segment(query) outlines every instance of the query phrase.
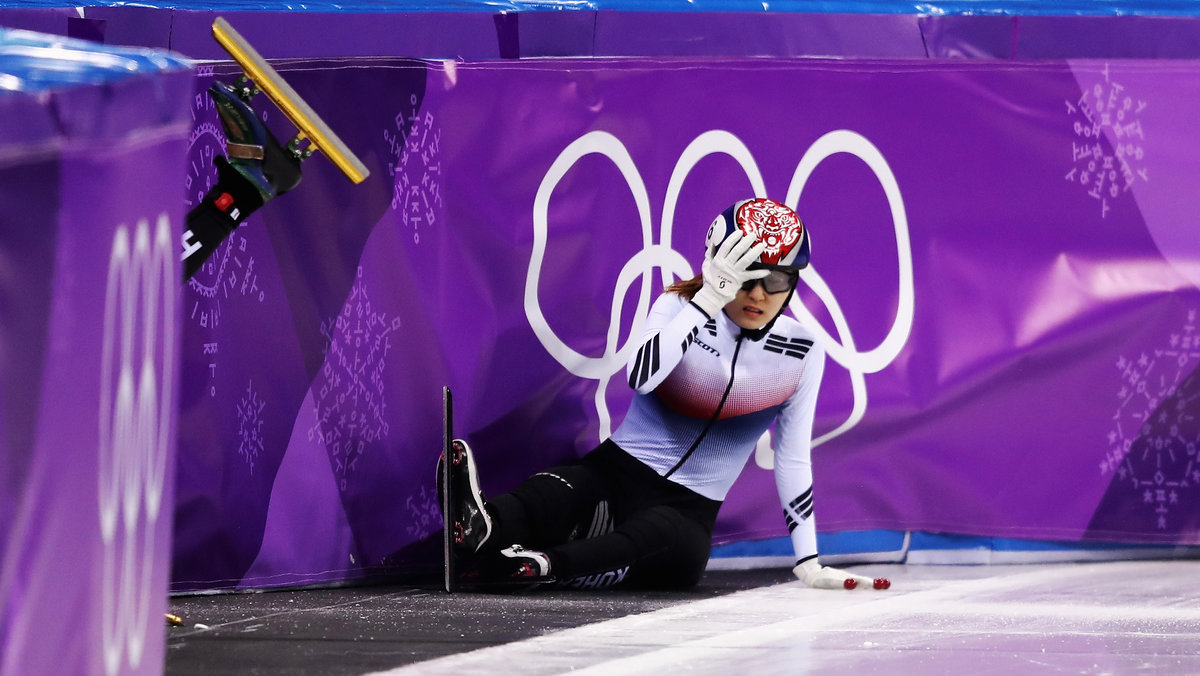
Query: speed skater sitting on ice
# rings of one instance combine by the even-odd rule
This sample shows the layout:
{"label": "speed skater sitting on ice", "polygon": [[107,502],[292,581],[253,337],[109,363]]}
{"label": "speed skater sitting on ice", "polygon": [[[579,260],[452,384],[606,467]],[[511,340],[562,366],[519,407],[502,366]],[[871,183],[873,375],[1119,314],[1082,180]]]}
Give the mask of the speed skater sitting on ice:
{"label": "speed skater sitting on ice", "polygon": [[638,347],[626,368],[629,384],[636,393],[623,422],[610,437],[576,462],[534,474],[509,492],[486,500],[480,491],[475,461],[465,440],[454,440],[459,461],[451,473],[457,556],[472,562],[481,581],[510,579],[588,588],[618,585],[676,589],[695,586],[707,567],[718,510],[759,439],[774,422],[775,481],[797,563],[792,572],[807,585],[821,589],[886,588],[889,583],[822,566],[818,561],[814,513],[811,444],[815,407],[826,354],[811,332],[783,313],[796,288],[800,270],[810,263],[810,234],[792,208],[765,198],[738,201],[718,216],[707,232],[702,274],[669,286],[653,305]]}

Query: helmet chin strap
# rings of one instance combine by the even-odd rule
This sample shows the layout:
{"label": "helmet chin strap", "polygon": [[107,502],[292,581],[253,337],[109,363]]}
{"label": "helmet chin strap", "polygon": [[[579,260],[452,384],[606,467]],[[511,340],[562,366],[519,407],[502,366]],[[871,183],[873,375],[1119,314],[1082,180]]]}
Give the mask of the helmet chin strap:
{"label": "helmet chin strap", "polygon": [[754,341],[760,340],[765,337],[774,323],[775,319],[773,319],[761,328],[757,329],[751,329],[741,328],[740,335],[744,338]]}

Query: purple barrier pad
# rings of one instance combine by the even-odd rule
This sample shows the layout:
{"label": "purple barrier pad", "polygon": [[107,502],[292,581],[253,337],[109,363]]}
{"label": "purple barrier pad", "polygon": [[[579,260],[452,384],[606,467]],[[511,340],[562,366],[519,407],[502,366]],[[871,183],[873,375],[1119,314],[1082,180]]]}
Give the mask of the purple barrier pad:
{"label": "purple barrier pad", "polygon": [[487,15],[480,12],[345,12],[213,11],[122,6],[87,8],[88,20],[101,22],[105,43],[168,48],[196,59],[224,59],[228,57],[211,38],[211,22],[221,14],[267,58],[306,58],[352,56],[392,56],[475,59],[558,56],[839,56],[922,58],[925,54],[915,15],[832,15],[786,12],[687,12],[545,11]]}
{"label": "purple barrier pad", "polygon": [[[410,291],[397,298],[366,285],[360,262],[373,229],[399,205],[396,184],[412,161],[406,137],[414,128],[424,144],[437,145],[423,118],[426,64],[402,59],[281,62],[276,67],[369,168],[368,181],[355,186],[319,153],[305,163],[301,186],[267,205],[228,239],[183,290],[185,308],[181,416],[189,433],[182,436],[172,580],[175,589],[315,583],[354,578],[419,532],[429,533],[434,499],[417,500],[433,471],[427,451],[440,444],[439,420],[440,347],[430,342],[423,309],[429,302],[412,279],[428,282],[437,276],[411,274],[405,255],[393,258],[385,275],[390,280],[410,279]],[[228,81],[238,72],[231,63],[200,68],[193,113],[197,122],[189,158],[189,203],[193,203],[213,179],[212,156],[221,150],[217,116],[206,90],[214,76]],[[294,130],[268,103],[257,103],[277,135],[284,139]],[[382,491],[364,490],[361,476],[376,476],[393,487]],[[385,241],[378,249],[392,255],[402,247]],[[428,231],[426,245],[437,240],[437,230]],[[396,383],[387,373],[406,374]]]}
{"label": "purple barrier pad", "polygon": [[1148,17],[1129,16],[1111,17],[1049,17],[1035,16],[1016,19],[1018,23],[1016,58],[1028,59],[1079,58],[1117,58],[1192,59],[1200,58],[1200,18]]}
{"label": "purple barrier pad", "polygon": [[194,74],[182,71],[128,76],[110,81],[0,96],[0,129],[26,129],[40,117],[26,104],[32,100],[46,120],[31,138],[0,137],[0,206],[18,222],[0,219],[0,260],[6,261],[0,284],[2,318],[24,322],[17,330],[0,329],[0,455],[4,455],[0,516],[0,671],[7,673],[161,673],[165,651],[165,613],[171,536],[178,345],[178,245],[183,216],[179,193],[190,118],[187,106]]}
{"label": "purple barrier pad", "polygon": [[1017,37],[1016,21],[1009,16],[925,16],[918,19],[920,30],[930,58],[948,59],[953,58],[971,58],[975,59],[1012,58]]}
{"label": "purple barrier pad", "polygon": [[42,146],[53,146],[61,129],[53,111],[31,96],[6,96],[0,99],[0,114],[3,114],[7,124],[0,125],[0,147],[25,146],[31,148]]}
{"label": "purple barrier pad", "polygon": [[0,27],[35,31],[43,33],[59,35],[66,35],[68,19],[79,16],[75,9],[67,7],[22,8],[4,7],[0,6]]}
{"label": "purple barrier pad", "polygon": [[1200,57],[1200,19],[1193,17],[1148,17],[1126,16],[1107,17],[1053,16],[925,16],[918,20],[930,58],[1013,58],[1017,59],[1116,58],[1190,59]]}
{"label": "purple barrier pad", "polygon": [[[197,60],[229,60],[228,54],[213,40],[211,26],[216,16],[224,16],[266,58],[369,56],[418,56],[424,58],[486,59],[519,55],[515,20],[509,30],[502,32],[497,17],[471,12],[386,12],[378,13],[328,12],[290,12],[259,10],[196,10],[112,5],[86,7],[86,19],[80,19],[74,9],[41,9],[19,10],[0,8],[0,25],[60,35],[71,35],[71,25],[80,38],[97,39],[109,45],[129,45],[172,50]],[[563,19],[532,33],[530,40],[539,49],[565,54],[590,46],[590,29],[585,41],[582,30],[577,28],[566,42],[557,36],[569,25],[590,26],[592,19],[580,13],[552,13]],[[512,41],[508,52],[501,53],[500,36]],[[537,26],[540,19],[525,17],[528,24]]]}
{"label": "purple barrier pad", "polygon": [[[595,12],[565,11],[540,11],[536,12],[522,12],[496,16],[497,24],[514,23],[519,27],[515,37],[519,43],[519,55],[525,57],[582,56],[598,55],[594,47],[597,20]],[[510,57],[516,55],[502,53],[501,56]]]}
{"label": "purple barrier pad", "polygon": [[[45,226],[58,220],[60,160],[50,151],[48,142],[54,129],[49,111],[31,95],[0,96],[0,150],[17,156],[17,161],[0,157],[0,257],[0,377],[0,542],[5,552],[18,550],[25,544],[14,537],[17,514],[29,483],[29,470],[35,459],[32,452],[39,403],[51,294],[53,279],[47,272],[53,268],[57,229]],[[26,139],[11,132],[28,124],[30,134]],[[26,155],[13,147],[17,141],[27,145]],[[0,648],[5,644],[4,631],[0,630]]]}
{"label": "purple barrier pad", "polygon": [[[1149,107],[1137,113],[1160,130],[1180,128],[1160,115],[1187,106],[1177,98],[1195,74],[1184,64],[1068,69],[1061,64],[934,63],[915,71],[895,62],[688,63],[645,60],[571,63],[569,73],[549,70],[546,63],[459,67],[455,72],[454,98],[441,115],[467,114],[503,92],[507,105],[489,119],[488,133],[458,140],[474,171],[450,173],[443,195],[464,214],[510,214],[501,221],[529,223],[528,207],[555,150],[595,128],[616,135],[635,157],[655,209],[671,174],[673,155],[707,129],[727,130],[748,143],[774,192],[782,192],[800,154],[826,131],[848,128],[873,140],[897,174],[910,222],[919,308],[906,354],[893,367],[868,376],[872,412],[860,427],[816,452],[821,524],[834,529],[915,525],[940,530],[980,529],[994,535],[1020,533],[1032,538],[1118,538],[1120,526],[1089,531],[1089,519],[1096,512],[1152,541],[1196,538],[1195,521],[1183,507],[1172,509],[1161,534],[1146,513],[1099,498],[1113,475],[1098,473],[1094,444],[1070,440],[1084,428],[1105,439],[1113,414],[1107,403],[1122,387],[1113,366],[1135,348],[1124,340],[1110,343],[1105,357],[1072,348],[1094,330],[1144,345],[1186,326],[1198,291],[1173,268],[1192,265],[1197,251],[1184,248],[1153,269],[1158,280],[1106,292],[1108,268],[1127,258],[1161,260],[1131,190],[1146,197],[1139,202],[1181,205],[1182,196],[1162,192],[1135,172],[1141,139],[1118,136],[1113,147],[1129,154],[1130,173],[1099,195],[1085,161],[1073,170],[1070,152],[1085,147],[1098,169],[1114,152],[1094,145],[1065,105],[1088,93],[1121,87],[1116,105],[1139,89],[1125,120],[1131,126],[1138,99]],[[895,299],[895,258],[885,226],[890,220],[876,180],[847,158],[830,157],[800,200],[826,258],[815,263],[839,295],[860,346],[882,341],[893,299],[882,315],[868,297]],[[632,243],[613,236],[581,258],[569,243],[598,223],[633,225],[630,198],[609,166],[598,159],[580,162],[554,195],[553,237],[540,292],[550,294],[583,266],[615,276]],[[715,195],[743,184],[736,171],[714,159],[687,179],[689,198],[676,202],[677,251],[691,253],[685,228],[719,209]],[[731,538],[771,526],[769,474],[750,471],[726,506],[720,536]],[[1092,472],[1086,497],[1020,493],[999,506],[970,503],[982,496],[1009,495],[1020,481],[1002,469],[1015,461],[1022,475],[1057,476],[1072,466]],[[595,354],[604,323],[573,302],[551,295],[547,321],[576,349]],[[688,113],[697,91],[768,92],[751,106],[704,106],[703,116]],[[819,413],[847,406],[846,379],[831,368]],[[1193,167],[1154,142],[1159,175],[1188,175]],[[855,467],[923,468],[872,487]],[[517,458],[528,435],[480,433],[479,438]],[[1069,401],[1048,395],[1057,382],[1104,383]],[[1103,253],[1089,233],[1100,226],[1124,239],[1119,253]],[[516,105],[521,90],[532,100],[565,100],[559,113]],[[1075,301],[1073,278],[1096,280],[1087,302]],[[505,139],[522,138],[521,160],[511,159]],[[1074,312],[1048,325],[1044,311],[1075,307]],[[1012,219],[1013,196],[1035,213]],[[600,292],[581,307],[606,308],[611,301]],[[840,416],[820,416],[817,433],[830,430]],[[1180,229],[1182,221],[1157,218],[1152,228]],[[793,139],[793,152],[772,152],[780,138]],[[1128,305],[1103,303],[1109,292],[1129,297]],[[1161,319],[1157,329],[1133,317],[1142,313]],[[1149,433],[1127,437],[1134,444],[1155,443]],[[1200,496],[1184,490],[1173,498],[1192,504]],[[931,510],[931,496],[942,491],[946,502]],[[529,167],[515,176],[493,168]],[[1128,498],[1125,485],[1112,479],[1115,491]],[[1182,464],[1172,469],[1176,479],[1190,471]],[[1173,401],[1191,396],[1185,385]],[[1130,335],[1134,325],[1150,333]]]}
{"label": "purple barrier pad", "polygon": [[886,58],[924,58],[925,52],[915,15],[830,14],[787,12],[630,12],[602,11],[597,13],[594,55],[599,56],[672,56],[752,57],[836,56]]}
{"label": "purple barrier pad", "polygon": [[[102,6],[86,8],[85,13],[88,18],[104,22],[104,34],[106,44],[117,45],[134,45],[160,49],[172,49],[172,27],[175,11],[137,6]],[[210,21],[209,42],[220,51],[219,47],[211,37],[211,23]],[[188,58],[198,58],[194,55],[184,53]]]}
{"label": "purple barrier pad", "polygon": [[501,56],[496,23],[492,16],[480,13],[436,12],[353,13],[349,12],[228,12],[175,10],[171,12],[171,49],[196,59],[229,59],[227,55],[212,38],[211,25],[216,16],[222,15],[266,58],[300,58],[362,56],[392,56],[440,59],[487,59]]}
{"label": "purple barrier pad", "polygon": [[[176,547],[176,587],[278,585],[370,575],[403,549],[428,568],[437,566],[437,553],[415,554],[439,529],[432,470],[440,444],[440,387],[456,390],[456,430],[477,448],[485,493],[507,490],[527,474],[586,451],[621,417],[630,395],[608,336],[625,343],[638,293],[653,295],[662,287],[659,271],[644,271],[623,296],[614,287],[626,266],[668,246],[698,271],[701,237],[713,215],[754,186],[737,160],[721,152],[688,165],[691,144],[743,143],[771,196],[787,196],[803,157],[816,161],[797,203],[816,240],[814,265],[832,297],[805,290],[798,297],[838,344],[835,308],[863,354],[880,346],[902,315],[901,262],[913,265],[913,319],[892,359],[861,374],[866,394],[856,394],[852,357],[831,355],[817,413],[816,435],[832,434],[862,400],[863,418],[814,450],[820,530],[920,530],[1033,540],[1197,543],[1194,451],[1170,434],[1199,438],[1195,420],[1176,413],[1200,392],[1200,273],[1189,186],[1200,179],[1187,142],[1200,89],[1190,62],[1090,62],[616,58],[422,63],[367,59],[284,61],[281,71],[372,169],[368,182],[354,187],[319,157],[308,161],[302,186],[260,211],[185,295],[184,417]],[[770,472],[752,461],[723,508],[716,542],[775,537],[785,533]],[[606,148],[611,155],[587,154],[562,172],[550,170],[571,147]],[[887,188],[894,178],[908,230],[901,242]],[[212,156],[211,140],[195,139],[192,165]],[[753,105],[723,105],[725,92],[753,94]],[[532,319],[529,285],[533,272],[540,319]],[[1157,463],[1173,487],[1153,488]],[[200,106],[196,118],[212,125],[211,106]],[[643,189],[648,223],[637,208]]]}

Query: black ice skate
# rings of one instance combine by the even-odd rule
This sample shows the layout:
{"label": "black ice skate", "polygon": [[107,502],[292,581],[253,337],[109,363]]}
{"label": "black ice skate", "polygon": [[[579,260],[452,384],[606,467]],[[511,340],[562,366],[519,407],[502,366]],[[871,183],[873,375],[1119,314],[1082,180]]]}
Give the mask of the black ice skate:
{"label": "black ice skate", "polygon": [[489,560],[497,556],[494,548],[489,548],[490,556],[480,556],[480,550],[492,535],[492,520],[486,509],[486,502],[480,490],[474,459],[466,442],[454,437],[453,426],[452,394],[449,387],[443,387],[443,448],[437,464],[437,490],[443,518],[444,589],[448,592],[457,591],[469,586],[476,586],[483,577]]}
{"label": "black ice skate", "polygon": [[439,458],[438,469],[439,478],[446,472],[449,491],[448,495],[439,494],[440,501],[448,510],[450,533],[455,550],[460,556],[476,554],[484,545],[490,536],[492,525],[491,518],[486,509],[486,501],[480,489],[476,466],[470,449],[466,442],[460,439],[455,439],[450,443],[448,464],[446,452]]}
{"label": "black ice skate", "polygon": [[229,159],[215,158],[218,163],[225,161],[256,189],[264,203],[293,189],[301,180],[300,164],[304,153],[285,149],[264,125],[249,104],[254,92],[243,80],[232,86],[216,80],[209,89],[227,139],[226,150]]}

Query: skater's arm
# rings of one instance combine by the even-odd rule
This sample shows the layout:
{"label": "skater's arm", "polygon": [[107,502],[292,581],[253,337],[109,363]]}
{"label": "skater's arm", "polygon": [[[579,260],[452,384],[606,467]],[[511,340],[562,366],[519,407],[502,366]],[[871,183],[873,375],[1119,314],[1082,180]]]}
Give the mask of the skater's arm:
{"label": "skater's arm", "polygon": [[891,584],[885,580],[877,580],[821,565],[818,560],[815,520],[811,443],[817,395],[824,368],[825,353],[818,345],[805,356],[806,368],[797,391],[789,399],[777,420],[773,443],[775,454],[775,480],[797,561],[793,574],[808,586],[820,589],[885,589]]}
{"label": "skater's arm", "polygon": [[702,324],[716,317],[726,304],[732,301],[743,284],[750,280],[762,278],[768,274],[767,270],[749,270],[749,265],[759,257],[766,245],[735,230],[715,251],[707,250],[702,268],[702,285],[689,300],[674,293],[663,294],[654,304],[638,347],[627,364],[627,375],[630,386],[642,395],[653,391],[676,367],[695,338]]}
{"label": "skater's arm", "polygon": [[652,307],[638,347],[627,364],[626,369],[629,385],[639,393],[644,394],[651,392],[666,378],[682,359],[687,349],[691,346],[708,317],[696,306],[675,293],[664,293],[657,299]]}
{"label": "skater's arm", "polygon": [[817,395],[824,368],[825,353],[819,344],[814,344],[804,359],[805,368],[797,389],[788,400],[777,418],[772,438],[774,454],[774,473],[779,497],[797,561],[816,557],[817,549],[814,513],[814,497],[811,455],[811,442]]}

